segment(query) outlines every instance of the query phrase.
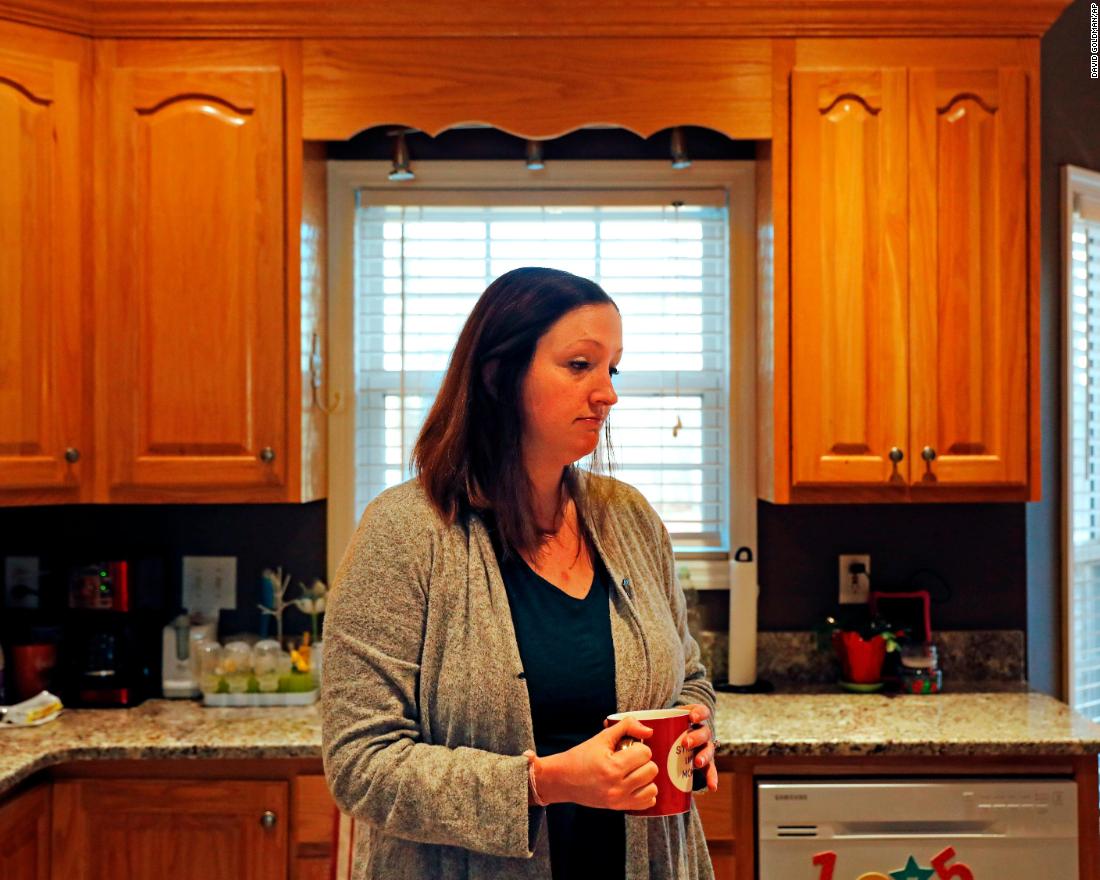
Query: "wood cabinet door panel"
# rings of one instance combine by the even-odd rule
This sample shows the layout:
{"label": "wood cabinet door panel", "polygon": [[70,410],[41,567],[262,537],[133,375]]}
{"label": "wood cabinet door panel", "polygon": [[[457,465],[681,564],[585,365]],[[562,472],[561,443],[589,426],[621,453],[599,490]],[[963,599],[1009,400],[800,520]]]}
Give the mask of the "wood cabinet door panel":
{"label": "wood cabinet door panel", "polygon": [[0,840],[3,844],[0,848],[0,876],[6,880],[49,880],[50,799],[48,786],[43,785],[19,795],[0,806]]}
{"label": "wood cabinet door panel", "polygon": [[907,340],[906,323],[907,209],[906,72],[903,68],[875,70],[794,70],[792,78],[791,258],[791,371],[792,485],[837,484],[905,484],[908,461],[897,466],[887,457],[891,448],[905,446],[907,435]]}
{"label": "wood cabinet door panel", "polygon": [[737,876],[736,847],[732,842],[721,842],[711,843],[708,839],[708,849],[714,873],[715,880],[736,880]]}
{"label": "wood cabinet door panel", "polygon": [[[121,877],[137,880],[210,880],[217,877],[238,880],[276,880],[287,876],[287,786],[284,781],[166,780],[65,781],[55,783],[54,864],[52,876],[57,880],[116,880]],[[265,827],[260,820],[266,811],[275,815],[272,827]]]}
{"label": "wood cabinet door panel", "polygon": [[735,792],[734,773],[726,771],[718,771],[718,791],[694,794],[694,801],[702,822],[705,836],[708,841],[722,841],[735,839]]}
{"label": "wood cabinet door panel", "polygon": [[[119,329],[118,349],[110,356],[111,487],[270,486],[286,482],[285,281],[284,248],[285,188],[282,74],[276,70],[222,71],[122,69],[111,71],[109,100],[111,200],[109,259],[111,325]],[[273,462],[260,459],[265,446],[274,452]]]}
{"label": "wood cabinet door panel", "polygon": [[[914,488],[947,484],[1026,485],[1028,469],[1028,396],[1027,79],[1021,68],[987,70],[913,69],[910,74],[911,202],[910,319],[911,336],[910,389],[912,480]],[[919,455],[927,446],[936,456],[927,462]]]}
{"label": "wood cabinet door panel", "polygon": [[295,779],[293,791],[295,812],[295,845],[305,844],[331,846],[336,825],[337,809],[330,793],[324,775],[300,775]]}
{"label": "wood cabinet door panel", "polygon": [[85,351],[81,328],[85,271],[81,261],[83,205],[78,177],[81,130],[81,64],[74,58],[55,58],[26,52],[0,31],[0,218],[0,490],[17,489],[77,490],[84,465],[64,459],[68,447],[87,455],[87,427],[83,408]]}

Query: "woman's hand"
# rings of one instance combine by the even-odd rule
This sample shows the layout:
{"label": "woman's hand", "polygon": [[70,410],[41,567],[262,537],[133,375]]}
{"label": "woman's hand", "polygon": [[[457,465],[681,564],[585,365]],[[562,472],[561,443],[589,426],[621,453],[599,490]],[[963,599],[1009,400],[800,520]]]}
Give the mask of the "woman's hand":
{"label": "woman's hand", "polygon": [[616,745],[625,735],[642,741],[654,732],[641,722],[628,716],[577,746],[564,752],[537,759],[534,773],[538,794],[549,803],[568,801],[590,807],[619,810],[642,810],[656,804],[657,787],[654,781],[658,773],[650,748],[643,743],[616,752]]}
{"label": "woman's hand", "polygon": [[711,717],[711,710],[704,704],[688,704],[677,708],[690,710],[693,729],[688,731],[683,740],[686,746],[694,751],[692,765],[694,770],[706,767],[707,790],[714,792],[718,789],[718,774],[714,762],[716,744],[712,736],[711,727],[703,722]]}

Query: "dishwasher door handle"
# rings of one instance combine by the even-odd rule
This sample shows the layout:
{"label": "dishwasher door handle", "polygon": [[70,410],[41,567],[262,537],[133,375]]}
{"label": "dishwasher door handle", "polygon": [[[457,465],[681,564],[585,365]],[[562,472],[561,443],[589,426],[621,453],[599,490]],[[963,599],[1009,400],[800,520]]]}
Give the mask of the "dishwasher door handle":
{"label": "dishwasher door handle", "polygon": [[948,836],[964,838],[1004,838],[1006,835],[995,822],[958,820],[908,821],[881,821],[849,822],[836,823],[834,837],[845,839],[891,838],[896,839]]}

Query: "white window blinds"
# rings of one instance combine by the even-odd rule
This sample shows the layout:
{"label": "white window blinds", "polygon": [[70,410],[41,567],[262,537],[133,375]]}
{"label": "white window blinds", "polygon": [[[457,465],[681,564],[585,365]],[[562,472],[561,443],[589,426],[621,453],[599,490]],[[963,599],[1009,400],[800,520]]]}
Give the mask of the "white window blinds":
{"label": "white window blinds", "polygon": [[593,193],[483,194],[483,204],[456,204],[452,194],[415,193],[416,204],[394,204],[393,193],[358,192],[355,228],[355,483],[357,515],[377,492],[408,478],[411,449],[441,381],[458,334],[477,297],[495,277],[518,266],[539,265],[563,269],[595,280],[614,298],[622,314],[625,351],[615,383],[620,398],[611,415],[615,473],[644,492],[680,545],[725,548],[728,534],[729,276],[729,234],[725,192],[696,192],[674,204],[623,192]]}
{"label": "white window blinds", "polygon": [[1068,341],[1069,351],[1067,405],[1068,491],[1069,593],[1070,601],[1069,632],[1071,705],[1093,720],[1100,720],[1100,174],[1092,173],[1093,192],[1067,192],[1071,206],[1067,273]]}

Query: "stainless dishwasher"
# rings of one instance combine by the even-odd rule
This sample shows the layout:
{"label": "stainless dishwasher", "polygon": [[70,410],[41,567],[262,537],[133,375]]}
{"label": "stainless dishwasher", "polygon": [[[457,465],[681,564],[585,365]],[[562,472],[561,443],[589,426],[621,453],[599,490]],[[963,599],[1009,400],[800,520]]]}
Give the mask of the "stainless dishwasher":
{"label": "stainless dishwasher", "polygon": [[760,782],[757,786],[758,880],[1078,880],[1078,839],[1076,783],[1062,779],[991,779],[944,780],[907,778],[886,780],[848,781],[789,780]]}

